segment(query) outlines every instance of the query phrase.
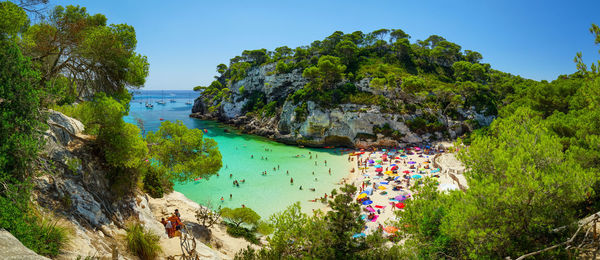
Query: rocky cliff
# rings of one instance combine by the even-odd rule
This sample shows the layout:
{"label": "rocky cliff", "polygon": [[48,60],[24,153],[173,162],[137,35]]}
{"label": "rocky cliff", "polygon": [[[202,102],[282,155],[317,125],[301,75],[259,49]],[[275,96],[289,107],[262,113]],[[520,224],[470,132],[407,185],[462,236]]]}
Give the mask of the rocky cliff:
{"label": "rocky cliff", "polygon": [[[134,194],[117,197],[111,190],[106,176],[107,172],[93,148],[93,137],[83,134],[84,126],[77,120],[55,111],[49,111],[48,123],[49,128],[44,135],[46,143],[40,161],[40,168],[43,173],[34,179],[33,201],[39,206],[40,210],[58,221],[59,225],[67,227],[71,234],[67,245],[57,259],[72,259],[90,257],[102,259],[114,259],[115,255],[120,259],[138,259],[128,253],[124,239],[126,233],[125,228],[127,221],[134,220],[141,222],[146,228],[161,236],[161,243],[164,252],[162,257],[180,255],[179,238],[169,239],[166,235],[163,227],[159,220],[173,212],[163,212],[157,209],[166,208],[170,201],[153,199],[141,192]],[[196,251],[207,259],[230,259],[234,252],[228,252],[230,257],[199,242]],[[205,236],[197,238],[208,243],[218,243],[226,249],[222,241],[212,241]],[[39,259],[29,256],[27,251],[14,251],[27,259]],[[190,217],[183,221],[188,225],[194,225],[196,218]],[[187,207],[191,212],[185,212],[193,216],[194,208]],[[153,206],[149,206],[151,199]]]}
{"label": "rocky cliff", "polygon": [[[427,108],[419,108],[402,113],[392,112],[377,105],[351,104],[340,104],[333,107],[324,107],[312,101],[294,103],[288,96],[305,86],[309,81],[302,76],[301,70],[295,70],[289,73],[275,73],[273,63],[249,69],[245,78],[227,85],[229,96],[216,98],[212,95],[203,94],[195,100],[191,116],[196,118],[217,120],[237,126],[245,132],[265,136],[286,143],[313,146],[353,146],[357,147],[378,146],[394,146],[403,144],[420,143],[446,139],[454,139],[480,125],[489,125],[495,116],[485,116],[483,111],[476,111],[474,107],[465,109],[457,108],[453,116],[448,115],[439,110]],[[359,91],[374,96],[383,95],[407,104],[420,101],[404,97],[402,92],[396,89],[391,90],[372,87],[368,77],[352,83]],[[284,100],[282,105],[271,115],[248,113],[248,105],[257,94],[266,98],[265,103]],[[432,117],[443,126],[426,132],[409,123],[425,115]],[[305,111],[299,117],[298,110]],[[339,84],[350,83],[346,81]]]}

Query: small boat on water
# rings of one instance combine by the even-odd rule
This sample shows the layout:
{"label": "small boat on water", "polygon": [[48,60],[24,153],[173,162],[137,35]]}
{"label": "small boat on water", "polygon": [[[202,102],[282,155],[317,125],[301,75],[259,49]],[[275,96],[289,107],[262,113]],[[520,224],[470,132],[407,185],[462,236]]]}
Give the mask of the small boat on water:
{"label": "small boat on water", "polygon": [[151,109],[153,108],[153,104],[149,103],[146,103],[145,106],[146,108]]}

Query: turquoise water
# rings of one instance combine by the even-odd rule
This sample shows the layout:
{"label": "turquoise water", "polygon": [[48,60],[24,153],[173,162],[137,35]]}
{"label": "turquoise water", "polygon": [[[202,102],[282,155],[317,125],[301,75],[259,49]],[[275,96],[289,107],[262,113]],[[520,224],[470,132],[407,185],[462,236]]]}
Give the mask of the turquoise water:
{"label": "turquoise water", "polygon": [[[223,158],[223,167],[219,172],[219,176],[214,175],[208,179],[176,184],[175,189],[190,199],[204,205],[208,203],[215,207],[220,205],[224,207],[241,207],[242,204],[253,209],[263,217],[267,217],[276,212],[281,211],[296,201],[300,201],[305,212],[309,212],[313,209],[320,208],[325,205],[308,201],[329,194],[340,180],[347,175],[350,166],[347,162],[347,156],[340,155],[340,149],[311,149],[285,145],[260,137],[243,134],[227,126],[215,122],[189,118],[192,106],[184,104],[197,96],[193,91],[164,91],[165,106],[154,102],[162,99],[162,91],[144,91],[135,95],[130,105],[130,114],[124,120],[136,124],[138,118],[142,120],[146,131],[156,131],[161,123],[160,118],[173,121],[180,120],[190,128],[207,129],[205,137],[212,138],[217,142]],[[144,102],[153,102],[154,109],[145,109]],[[234,180],[239,180],[239,187],[233,185]],[[290,184],[290,178],[294,178],[294,183]],[[301,185],[304,190],[298,190]],[[267,171],[266,176],[261,173]],[[173,103],[169,99],[177,101]],[[309,189],[314,188],[314,192]]]}

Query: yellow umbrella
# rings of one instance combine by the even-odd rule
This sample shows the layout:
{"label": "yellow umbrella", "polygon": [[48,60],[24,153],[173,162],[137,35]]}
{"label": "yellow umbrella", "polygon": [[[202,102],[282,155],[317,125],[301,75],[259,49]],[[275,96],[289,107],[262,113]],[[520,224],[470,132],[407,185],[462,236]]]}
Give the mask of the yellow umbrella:
{"label": "yellow umbrella", "polygon": [[391,171],[386,171],[385,174],[393,174],[393,172]]}
{"label": "yellow umbrella", "polygon": [[384,190],[387,188],[383,186],[379,186],[378,189],[380,190]]}
{"label": "yellow umbrella", "polygon": [[360,199],[365,197],[368,195],[366,193],[362,193],[356,198]]}

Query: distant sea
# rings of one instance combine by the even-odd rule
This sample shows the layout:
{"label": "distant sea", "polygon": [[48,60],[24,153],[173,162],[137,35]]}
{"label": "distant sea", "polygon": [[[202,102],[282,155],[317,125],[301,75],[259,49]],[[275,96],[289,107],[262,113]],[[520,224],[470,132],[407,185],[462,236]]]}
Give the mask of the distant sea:
{"label": "distant sea", "polygon": [[[124,118],[126,122],[137,124],[139,118],[143,122],[145,131],[156,131],[162,122],[160,119],[173,121],[179,120],[191,128],[206,129],[205,137],[214,139],[218,144],[223,160],[223,167],[219,172],[219,176],[214,175],[207,179],[176,184],[175,189],[190,199],[204,205],[209,204],[214,208],[219,206],[236,208],[244,205],[253,209],[265,218],[276,212],[281,211],[296,201],[300,201],[304,211],[309,213],[312,209],[321,208],[323,204],[308,201],[329,194],[339,181],[348,174],[350,167],[347,162],[347,156],[340,155],[340,149],[322,149],[302,148],[281,144],[262,137],[244,134],[226,125],[212,121],[201,120],[189,117],[192,106],[185,102],[192,102],[198,96],[197,92],[184,90],[137,90],[130,104],[130,114]],[[151,102],[154,106],[153,110],[145,107],[145,102]],[[238,186],[233,185],[234,180],[246,180]],[[164,99],[165,105],[157,104]],[[267,175],[262,175],[262,171],[267,171]],[[290,184],[291,177],[295,183]],[[328,174],[331,167],[332,175]],[[314,192],[309,189],[314,188]],[[224,201],[219,200],[223,197]]]}

